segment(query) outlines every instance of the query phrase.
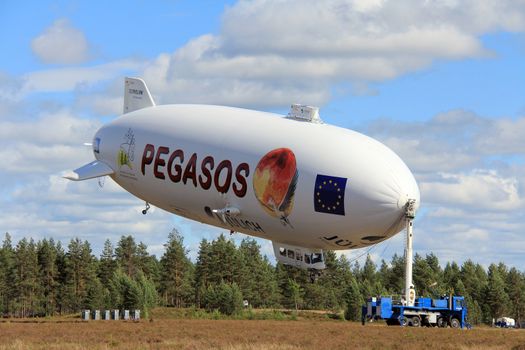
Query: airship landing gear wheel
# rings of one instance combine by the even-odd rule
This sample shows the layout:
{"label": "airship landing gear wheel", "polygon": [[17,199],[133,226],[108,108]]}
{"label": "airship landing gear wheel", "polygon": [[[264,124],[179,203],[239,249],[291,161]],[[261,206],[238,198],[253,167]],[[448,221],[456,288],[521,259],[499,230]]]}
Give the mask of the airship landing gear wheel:
{"label": "airship landing gear wheel", "polygon": [[458,319],[456,318],[452,318],[450,324],[451,324],[451,328],[460,328],[460,323]]}
{"label": "airship landing gear wheel", "polygon": [[421,323],[421,321],[419,317],[417,316],[415,316],[411,318],[411,326],[416,327],[420,327]]}
{"label": "airship landing gear wheel", "polygon": [[150,206],[148,202],[146,202],[146,205],[144,210],[142,210],[142,214],[145,215],[146,215],[148,211],[150,208]]}
{"label": "airship landing gear wheel", "polygon": [[444,317],[439,317],[437,320],[437,326],[440,328],[445,328],[447,326],[447,322]]}

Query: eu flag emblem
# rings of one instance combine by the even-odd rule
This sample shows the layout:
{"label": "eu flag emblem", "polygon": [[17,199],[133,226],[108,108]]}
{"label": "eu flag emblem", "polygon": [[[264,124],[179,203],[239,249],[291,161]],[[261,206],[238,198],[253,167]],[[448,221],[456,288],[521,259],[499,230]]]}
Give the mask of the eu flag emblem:
{"label": "eu flag emblem", "polygon": [[331,176],[321,175],[318,174],[316,178],[314,193],[314,210],[317,212],[327,213],[341,215],[345,215],[344,202],[344,197],[347,179],[348,178],[344,178]]}

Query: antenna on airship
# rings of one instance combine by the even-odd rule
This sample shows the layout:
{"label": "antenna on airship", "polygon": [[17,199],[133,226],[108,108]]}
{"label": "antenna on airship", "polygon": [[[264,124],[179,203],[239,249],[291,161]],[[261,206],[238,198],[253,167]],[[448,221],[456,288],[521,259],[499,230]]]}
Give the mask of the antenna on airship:
{"label": "antenna on airship", "polygon": [[416,296],[415,289],[413,283],[413,246],[413,221],[415,217],[416,209],[416,199],[409,199],[406,204],[405,207],[406,233],[405,261],[405,299],[408,306],[414,306]]}

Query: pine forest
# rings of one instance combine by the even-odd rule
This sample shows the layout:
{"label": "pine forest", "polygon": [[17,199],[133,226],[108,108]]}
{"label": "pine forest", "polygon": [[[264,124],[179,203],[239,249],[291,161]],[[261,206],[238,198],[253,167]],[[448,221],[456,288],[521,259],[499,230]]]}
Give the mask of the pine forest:
{"label": "pine forest", "polygon": [[[141,309],[146,311],[156,306],[191,308],[228,315],[239,313],[246,299],[250,308],[331,310],[343,313],[347,320],[361,320],[361,307],[369,296],[402,294],[404,280],[404,258],[397,255],[376,265],[369,256],[361,267],[356,261],[349,261],[343,254],[339,257],[332,251],[325,251],[326,271],[313,283],[307,271],[278,263],[274,265],[261,252],[260,247],[254,239],[246,238],[237,246],[223,234],[213,241],[201,240],[196,262],[190,260],[181,234],[175,229],[168,236],[163,255],[159,258],[148,253],[146,245],[129,236],[122,236],[115,245],[107,239],[100,257],[94,256],[89,242],[78,238],[72,239],[66,247],[52,239],[44,239],[36,242],[32,239],[22,239],[14,246],[7,232],[0,249],[0,309],[4,317],[39,317],[78,313],[84,309]],[[468,321],[472,324],[491,323],[493,318],[508,316],[520,321],[525,310],[525,275],[514,267],[510,268],[503,263],[492,263],[487,269],[470,259],[459,265],[455,262],[440,263],[433,253],[424,256],[414,255],[414,283],[418,295],[434,297],[452,293],[465,296],[468,308]]]}

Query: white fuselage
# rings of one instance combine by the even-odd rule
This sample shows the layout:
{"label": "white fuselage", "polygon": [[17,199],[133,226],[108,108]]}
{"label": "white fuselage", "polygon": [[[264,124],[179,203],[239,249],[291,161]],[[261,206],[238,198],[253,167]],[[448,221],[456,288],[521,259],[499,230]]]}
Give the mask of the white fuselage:
{"label": "white fuselage", "polygon": [[[300,121],[269,113],[228,107],[197,105],[164,105],[146,108],[125,114],[100,129],[95,136],[94,145],[96,158],[110,166],[115,172],[111,177],[123,188],[143,200],[172,213],[208,224],[287,244],[320,249],[348,249],[361,247],[379,242],[401,231],[405,224],[403,217],[406,203],[409,198],[419,201],[419,191],[413,175],[401,159],[387,147],[373,139],[353,131],[325,124]],[[233,208],[233,215],[218,213],[224,208]]]}

